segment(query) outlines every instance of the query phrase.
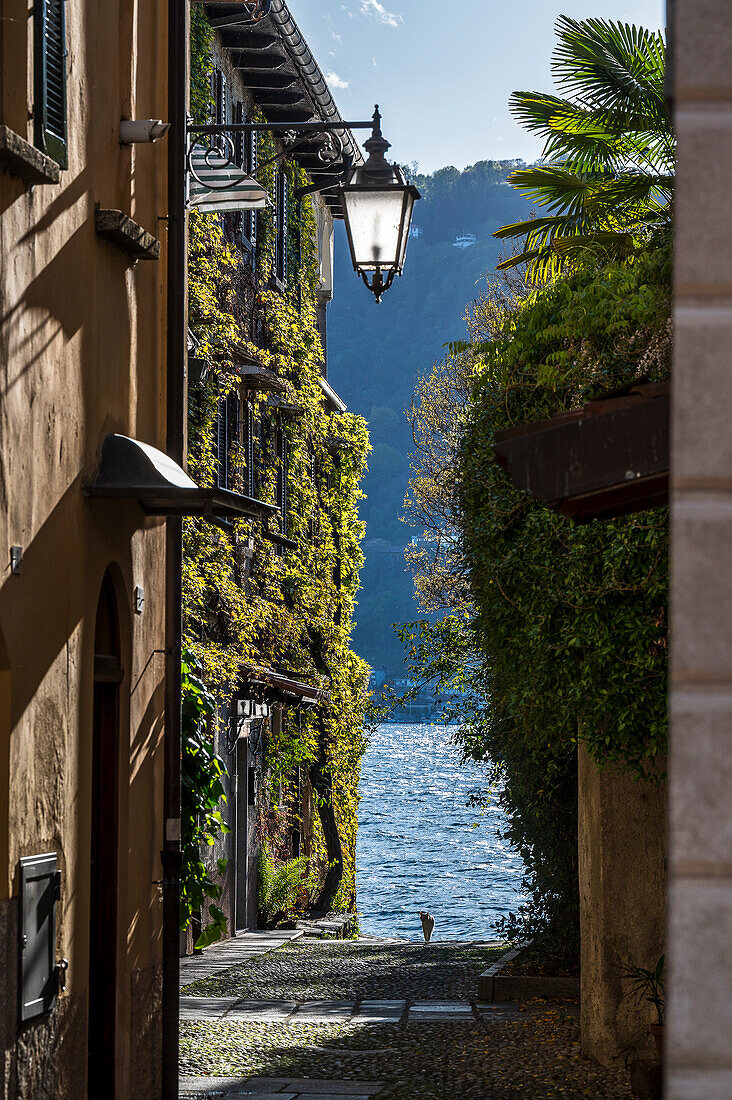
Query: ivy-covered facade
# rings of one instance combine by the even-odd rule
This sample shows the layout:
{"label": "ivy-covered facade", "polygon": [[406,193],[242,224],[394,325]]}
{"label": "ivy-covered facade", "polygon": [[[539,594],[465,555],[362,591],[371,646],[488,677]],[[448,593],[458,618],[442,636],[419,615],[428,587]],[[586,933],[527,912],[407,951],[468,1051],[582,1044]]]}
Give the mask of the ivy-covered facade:
{"label": "ivy-covered facade", "polygon": [[[364,534],[357,510],[368,448],[366,421],[349,413],[327,382],[325,312],[332,285],[333,205],[319,195],[297,197],[310,183],[308,154],[285,158],[274,134],[263,131],[235,136],[233,146],[237,162],[269,190],[267,210],[219,214],[190,213],[189,310],[190,322],[188,468],[196,483],[222,487],[273,506],[266,521],[242,519],[220,527],[198,518],[185,520],[183,573],[184,689],[183,824],[184,858],[182,924],[189,948],[282,915],[261,911],[259,870],[299,859],[304,875],[292,903],[296,911],[354,910],[357,800],[368,670],[349,645]],[[196,123],[263,122],[278,112],[262,104],[261,69],[254,93],[238,52],[247,46],[246,32],[213,30],[201,4],[192,11],[191,108]],[[312,87],[282,43],[275,43],[285,54],[292,87],[317,113],[323,101],[311,102]]]}

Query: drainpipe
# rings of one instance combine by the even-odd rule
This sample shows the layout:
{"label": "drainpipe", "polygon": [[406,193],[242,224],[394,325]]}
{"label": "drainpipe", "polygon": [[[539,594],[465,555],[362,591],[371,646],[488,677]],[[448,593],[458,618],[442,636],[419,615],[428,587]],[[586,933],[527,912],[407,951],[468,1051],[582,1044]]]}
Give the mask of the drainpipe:
{"label": "drainpipe", "polygon": [[[162,1100],[178,1100],[180,935],[179,930],[181,851],[181,633],[182,601],[182,518],[172,516],[166,520],[166,647],[164,760],[164,840],[161,854],[163,873],[162,1088]],[[177,463],[184,467],[187,340],[187,229],[185,203],[185,160],[189,78],[189,0],[168,0],[168,86],[170,131],[168,137],[167,330],[167,454]]]}

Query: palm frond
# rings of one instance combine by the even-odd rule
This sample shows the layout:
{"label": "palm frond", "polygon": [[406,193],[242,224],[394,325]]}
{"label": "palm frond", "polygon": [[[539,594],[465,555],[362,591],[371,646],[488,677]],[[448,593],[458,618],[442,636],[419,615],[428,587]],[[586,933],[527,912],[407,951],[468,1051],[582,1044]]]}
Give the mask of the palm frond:
{"label": "palm frond", "polygon": [[558,43],[552,61],[552,71],[558,85],[565,94],[576,97],[581,103],[618,107],[624,105],[629,110],[641,109],[657,118],[658,122],[669,117],[664,95],[665,48],[662,34],[629,24],[594,18],[580,20],[561,15],[556,24]]}
{"label": "palm frond", "polygon": [[509,182],[526,197],[533,199],[534,203],[550,210],[572,215],[579,213],[588,201],[588,197],[596,188],[603,175],[573,173],[557,166],[544,166],[527,169],[515,170],[509,177]]}
{"label": "palm frond", "polygon": [[556,23],[558,43],[553,59],[553,71],[562,95],[528,92],[514,92],[510,106],[515,118],[527,129],[543,138],[546,164],[513,172],[508,181],[548,215],[502,227],[494,235],[500,239],[525,238],[522,253],[501,263],[499,270],[526,264],[530,282],[552,277],[590,250],[612,257],[626,256],[667,229],[673,206],[675,138],[664,94],[665,45],[660,33],[601,19],[576,20],[562,15]]}

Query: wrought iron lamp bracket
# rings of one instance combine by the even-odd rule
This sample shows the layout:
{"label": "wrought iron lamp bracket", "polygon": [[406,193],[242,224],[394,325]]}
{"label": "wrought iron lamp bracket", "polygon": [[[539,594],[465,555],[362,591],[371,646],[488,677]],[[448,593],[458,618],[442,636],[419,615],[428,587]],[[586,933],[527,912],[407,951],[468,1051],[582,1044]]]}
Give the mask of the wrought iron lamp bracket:
{"label": "wrought iron lamp bracket", "polygon": [[344,130],[371,129],[373,122],[341,122],[332,124],[319,122],[297,123],[233,123],[194,125],[189,121],[187,133],[186,167],[188,180],[192,178],[211,191],[224,190],[244,181],[253,177],[243,171],[238,181],[232,181],[230,177],[218,187],[208,179],[204,182],[198,174],[193,162],[193,151],[198,148],[203,151],[204,164],[211,169],[214,159],[221,168],[242,168],[236,162],[235,135],[263,132],[275,133],[281,136],[284,147],[282,151],[258,165],[258,172],[290,158],[304,146],[313,144],[314,139],[318,141],[317,157],[322,163],[333,168],[334,175],[326,180],[295,193],[298,199],[336,186],[352,167],[352,158],[345,153],[342,135]]}
{"label": "wrought iron lamp bracket", "polygon": [[212,27],[217,28],[234,26],[241,27],[255,26],[271,13],[272,0],[246,0],[245,6],[250,9],[246,14],[238,14],[214,17],[210,22]]}

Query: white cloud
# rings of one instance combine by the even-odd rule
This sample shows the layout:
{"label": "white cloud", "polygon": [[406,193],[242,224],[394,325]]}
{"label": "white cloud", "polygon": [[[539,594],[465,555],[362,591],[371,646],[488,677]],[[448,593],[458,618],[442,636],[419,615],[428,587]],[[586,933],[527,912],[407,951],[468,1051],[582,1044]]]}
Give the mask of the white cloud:
{"label": "white cloud", "polygon": [[377,22],[396,28],[403,23],[403,15],[388,11],[379,0],[360,0],[360,10],[361,14]]}
{"label": "white cloud", "polygon": [[344,90],[349,88],[349,81],[345,80],[333,71],[328,71],[325,75],[328,83],[332,88]]}

